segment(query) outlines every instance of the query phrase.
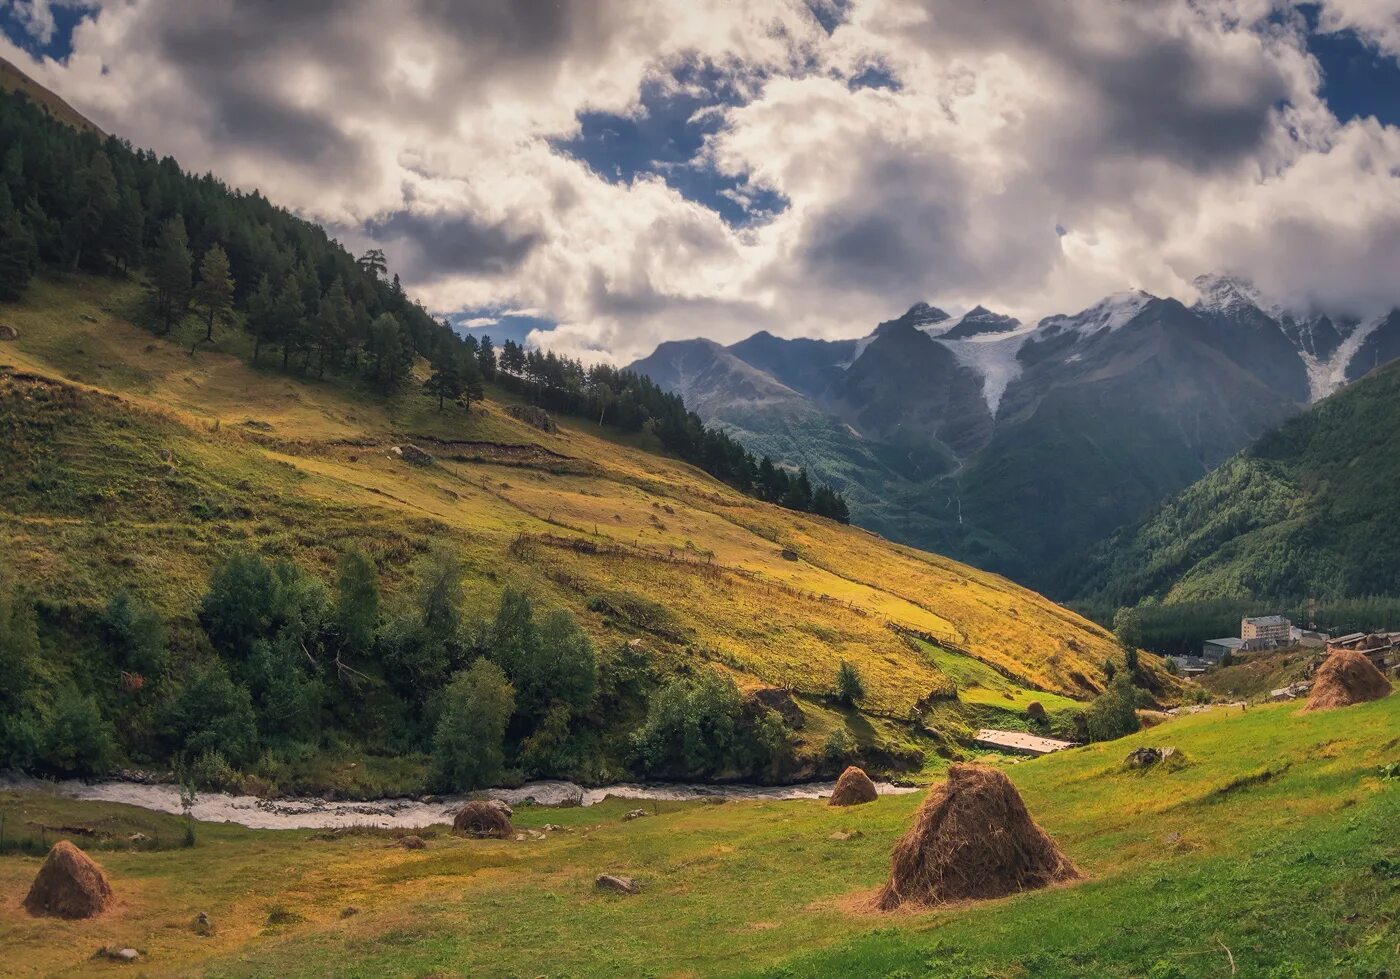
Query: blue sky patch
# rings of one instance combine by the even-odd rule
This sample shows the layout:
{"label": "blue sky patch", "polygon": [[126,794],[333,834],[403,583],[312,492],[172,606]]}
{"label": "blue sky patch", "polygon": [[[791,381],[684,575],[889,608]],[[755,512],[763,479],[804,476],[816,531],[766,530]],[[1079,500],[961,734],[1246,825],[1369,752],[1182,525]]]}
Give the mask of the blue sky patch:
{"label": "blue sky patch", "polygon": [[16,5],[12,0],[0,0],[0,30],[15,44],[36,57],[45,57],[63,61],[72,52],[72,33],[80,22],[96,13],[96,5],[78,4],[74,6],[54,4],[50,9],[54,27],[51,37],[45,42],[32,35],[25,18],[17,12]]}
{"label": "blue sky patch", "polygon": [[1302,8],[1311,29],[1307,41],[1309,51],[1317,60],[1323,73],[1322,97],[1339,120],[1344,123],[1356,118],[1374,116],[1385,125],[1400,125],[1400,61],[1380,51],[1350,30],[1329,34],[1316,32],[1317,10],[1315,6],[1309,5]]}
{"label": "blue sky patch", "polygon": [[711,65],[687,64],[675,70],[668,80],[647,80],[640,93],[641,113],[631,116],[589,111],[578,116],[580,131],[576,136],[550,141],[554,148],[587,164],[596,174],[614,184],[630,183],[639,176],[656,175],[684,197],[717,212],[731,227],[758,224],[787,208],[787,200],[779,193],[749,184],[747,177],[721,174],[699,156],[706,137],[722,128],[722,109],[743,104],[748,99],[735,77]]}
{"label": "blue sky patch", "polygon": [[[489,336],[497,350],[508,339],[522,345],[531,331],[538,330],[549,332],[558,325],[554,320],[534,315],[494,309],[466,310],[448,317],[453,327],[460,335],[480,337]],[[494,322],[485,323],[481,320],[489,320]]]}

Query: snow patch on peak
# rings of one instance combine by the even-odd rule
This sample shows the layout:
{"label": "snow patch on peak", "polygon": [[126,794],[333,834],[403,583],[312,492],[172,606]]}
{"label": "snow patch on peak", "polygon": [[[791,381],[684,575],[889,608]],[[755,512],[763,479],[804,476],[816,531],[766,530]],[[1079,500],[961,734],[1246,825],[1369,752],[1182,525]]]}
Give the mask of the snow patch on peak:
{"label": "snow patch on peak", "polygon": [[1115,331],[1134,319],[1155,297],[1141,290],[1130,290],[1111,294],[1090,307],[1074,315],[1058,315],[1047,317],[1041,321],[1038,328],[1050,334],[1073,332],[1088,336],[1106,330]]}
{"label": "snow patch on peak", "polygon": [[1249,279],[1240,276],[1216,274],[1203,274],[1193,279],[1192,284],[1198,292],[1198,298],[1194,308],[1226,313],[1253,307],[1261,310],[1265,308],[1261,294]]}
{"label": "snow patch on peak", "polygon": [[1363,322],[1355,327],[1329,357],[1322,359],[1305,350],[1300,350],[1300,355],[1307,369],[1310,391],[1310,401],[1314,403],[1330,395],[1345,385],[1347,369],[1366,339],[1386,321],[1387,316],[1380,316]]}

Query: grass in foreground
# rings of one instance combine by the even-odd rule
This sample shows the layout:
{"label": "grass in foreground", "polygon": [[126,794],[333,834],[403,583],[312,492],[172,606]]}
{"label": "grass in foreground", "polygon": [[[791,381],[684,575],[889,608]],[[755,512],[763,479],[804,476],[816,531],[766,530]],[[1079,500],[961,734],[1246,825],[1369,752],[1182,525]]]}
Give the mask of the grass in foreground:
{"label": "grass in foreground", "polygon": [[[1400,696],[1347,710],[1300,716],[1293,705],[1210,712],[1174,721],[1130,738],[1011,766],[1010,773],[1035,816],[1089,876],[1079,885],[973,906],[886,916],[862,909],[885,875],[890,845],[909,823],[919,796],[888,797],[868,806],[838,811],[814,802],[645,805],[654,815],[628,822],[620,816],[640,804],[614,800],[586,810],[519,809],[517,826],[564,825],[568,830],[523,842],[461,841],[438,832],[424,851],[406,851],[375,835],[319,839],[311,832],[259,832],[201,824],[194,849],[100,853],[120,897],[115,913],[80,924],[0,915],[7,969],[43,974],[84,971],[96,946],[121,942],[145,950],[147,974],[409,976],[436,975],[708,975],[767,970],[770,975],[977,976],[1228,976],[1228,954],[1248,976],[1379,976],[1393,974],[1400,937],[1400,861],[1393,838],[1400,812],[1400,781],[1383,778],[1381,766],[1400,758]],[[0,810],[56,821],[111,819],[120,809],[26,795],[0,798]],[[1185,754],[1184,766],[1139,774],[1122,769],[1124,755],[1139,744],[1172,744]],[[0,859],[0,906],[15,908],[39,863],[33,856]],[[632,899],[594,892],[592,878],[604,870],[637,876],[646,889]],[[214,918],[217,934],[200,939],[188,927],[200,909]]]}

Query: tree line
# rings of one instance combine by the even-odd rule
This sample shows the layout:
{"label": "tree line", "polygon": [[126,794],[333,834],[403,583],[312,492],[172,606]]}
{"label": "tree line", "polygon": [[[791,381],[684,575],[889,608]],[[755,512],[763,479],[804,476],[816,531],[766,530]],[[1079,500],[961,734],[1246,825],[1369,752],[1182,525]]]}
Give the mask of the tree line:
{"label": "tree line", "polygon": [[627,431],[651,430],[667,450],[745,493],[793,509],[849,522],[846,500],[829,486],[814,487],[805,471],[793,472],[753,455],[725,432],[705,426],[681,399],[635,373],[602,365],[586,368],[578,361],[507,342],[497,351],[489,337],[462,336],[408,297],[379,249],[355,257],[317,226],[273,205],[258,193],[233,190],[211,175],[186,174],[175,161],[117,139],[71,129],[19,94],[0,97],[0,299],[17,300],[40,267],[140,277],[146,282],[145,317],[156,333],[187,343],[192,353],[223,330],[247,334],[255,364],[272,348],[280,370],[365,384],[386,395],[405,390],[418,357],[430,365],[423,387],[442,409],[449,401],[467,406],[485,396],[485,382],[495,382],[550,410],[586,418]]}
{"label": "tree line", "polygon": [[[161,614],[122,589],[90,621],[60,622],[74,611],[46,608],[11,582],[0,586],[0,769],[59,775],[105,775],[117,764],[173,766],[183,778],[207,788],[243,789],[251,776],[263,790],[297,790],[297,765],[346,747],[387,757],[423,759],[423,786],[456,792],[496,784],[504,777],[570,777],[594,781],[618,775],[614,763],[639,776],[773,778],[793,762],[794,737],[779,715],[742,696],[732,679],[705,669],[669,678],[657,672],[644,651],[628,642],[600,652],[567,609],[537,610],[526,593],[506,587],[492,615],[473,621],[463,611],[462,567],[453,552],[439,548],[418,561],[411,585],[392,600],[381,594],[376,564],[358,549],[344,553],[329,583],[287,561],[237,552],[215,567],[195,608],[198,634],[176,641]],[[40,632],[52,643],[84,644],[68,675],[56,668]]]}

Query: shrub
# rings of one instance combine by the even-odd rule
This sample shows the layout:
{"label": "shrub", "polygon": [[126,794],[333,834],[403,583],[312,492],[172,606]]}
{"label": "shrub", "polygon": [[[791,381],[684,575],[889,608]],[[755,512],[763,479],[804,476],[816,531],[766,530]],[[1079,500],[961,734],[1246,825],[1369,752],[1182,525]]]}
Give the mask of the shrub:
{"label": "shrub", "polygon": [[197,666],[168,701],[164,713],[164,732],[177,750],[193,757],[211,749],[220,751],[234,766],[250,760],[257,754],[258,739],[254,713],[248,689],[234,681],[222,663],[216,661]]}
{"label": "shrub", "polygon": [[742,695],[731,679],[708,671],[695,680],[677,679],[664,686],[651,700],[645,722],[633,738],[641,768],[648,773],[679,776],[714,775],[727,772],[758,773],[774,768],[791,753],[791,733],[778,715],[767,709],[746,717]]}
{"label": "shrub", "polygon": [[1090,741],[1103,741],[1116,739],[1135,732],[1140,729],[1140,721],[1135,711],[1139,704],[1138,694],[1131,681],[1131,676],[1125,672],[1116,676],[1107,689],[1092,702],[1084,714],[1085,733]]}
{"label": "shrub", "polygon": [[55,702],[42,736],[40,751],[44,767],[59,774],[70,775],[105,775],[115,756],[114,737],[111,725],[104,717],[96,701],[70,688],[60,693]]}
{"label": "shrub", "polygon": [[839,765],[844,764],[854,759],[858,750],[858,744],[844,727],[838,727],[829,732],[823,743],[822,753],[825,760],[833,764]]}

